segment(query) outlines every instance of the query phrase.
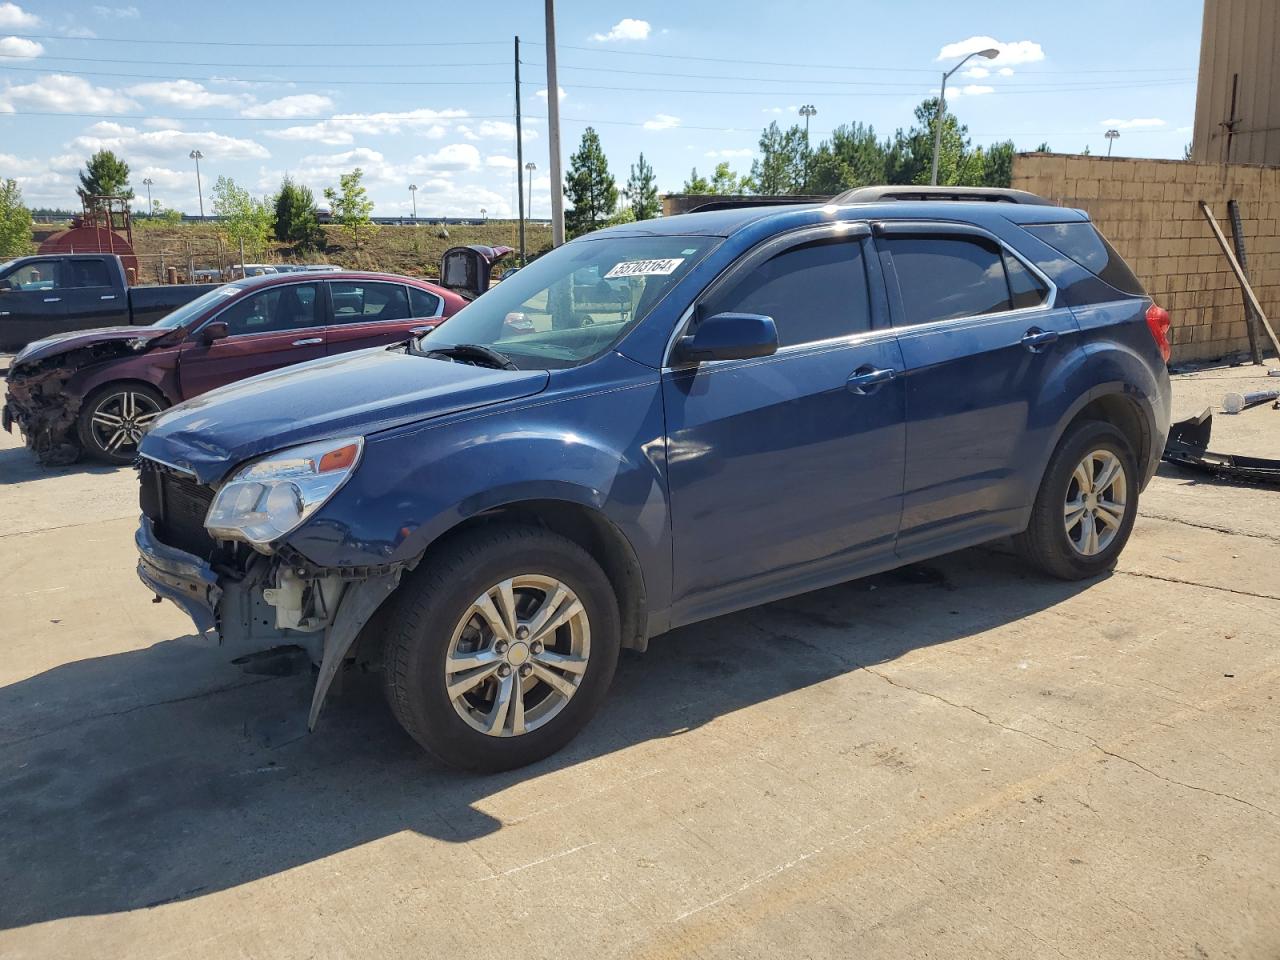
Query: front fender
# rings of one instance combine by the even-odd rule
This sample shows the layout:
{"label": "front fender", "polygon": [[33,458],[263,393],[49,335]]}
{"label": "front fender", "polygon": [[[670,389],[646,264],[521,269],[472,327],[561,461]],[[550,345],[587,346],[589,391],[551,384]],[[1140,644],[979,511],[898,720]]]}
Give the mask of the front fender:
{"label": "front fender", "polygon": [[286,542],[311,563],[325,567],[375,567],[406,563],[421,555],[440,536],[472,517],[495,508],[533,500],[552,500],[577,504],[600,513],[627,539],[636,555],[652,607],[664,607],[670,592],[670,547],[661,392],[656,372],[617,357],[629,374],[624,380],[584,393],[554,385],[531,400],[368,437],[360,467],[339,494]]}

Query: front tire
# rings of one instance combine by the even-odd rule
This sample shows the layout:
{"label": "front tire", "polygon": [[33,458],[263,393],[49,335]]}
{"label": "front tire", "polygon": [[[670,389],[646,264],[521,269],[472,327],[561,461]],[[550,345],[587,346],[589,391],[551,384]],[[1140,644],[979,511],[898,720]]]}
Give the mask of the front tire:
{"label": "front tire", "polygon": [[140,440],[153,421],[169,404],[159,392],[145,385],[129,383],[107,384],[93,392],[82,405],[77,421],[77,433],[82,449],[89,455],[99,460],[114,464],[131,464],[136,457]]}
{"label": "front tire", "polygon": [[463,534],[421,565],[408,579],[390,625],[385,654],[385,686],[391,709],[407,732],[433,756],[448,765],[478,772],[494,772],[524,766],[557,752],[585,726],[603,702],[615,670],[620,644],[620,624],[616,598],[608,578],[587,552],[567,538],[532,526],[497,526]]}
{"label": "front tire", "polygon": [[1138,508],[1138,473],[1134,451],[1123,433],[1110,423],[1084,420],[1070,427],[1052,456],[1041,483],[1027,530],[1015,538],[1015,546],[1022,557],[1049,575],[1066,580],[1078,580],[1096,576],[1112,568],[1130,536]]}

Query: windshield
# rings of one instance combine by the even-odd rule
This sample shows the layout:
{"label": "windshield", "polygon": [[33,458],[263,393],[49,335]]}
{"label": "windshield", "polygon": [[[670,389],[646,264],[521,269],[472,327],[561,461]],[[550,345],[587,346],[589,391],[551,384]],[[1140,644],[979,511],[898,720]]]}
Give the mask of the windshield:
{"label": "windshield", "polygon": [[238,294],[245,288],[237,284],[225,284],[207,292],[173,311],[154,323],[153,327],[173,329],[183,326],[198,317],[210,307]]}
{"label": "windshield", "polygon": [[476,345],[502,353],[522,369],[545,369],[575,366],[600,355],[638,323],[718,240],[714,238],[678,236],[604,238],[578,241],[556,249],[501,282],[419,341],[419,349],[424,353],[463,344]]}

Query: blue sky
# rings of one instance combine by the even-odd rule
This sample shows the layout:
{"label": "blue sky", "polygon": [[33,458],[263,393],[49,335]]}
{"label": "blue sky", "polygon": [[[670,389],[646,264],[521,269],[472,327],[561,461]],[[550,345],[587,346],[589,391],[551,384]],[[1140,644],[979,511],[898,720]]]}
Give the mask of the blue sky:
{"label": "blue sky", "polygon": [[[150,176],[157,201],[189,212],[198,207],[191,149],[200,149],[205,190],[222,173],[260,193],[272,192],[286,171],[319,194],[345,170],[361,165],[379,214],[408,213],[415,182],[419,215],[512,215],[516,201],[511,36],[522,37],[526,159],[534,161],[533,214],[545,217],[549,207],[544,34],[540,0],[492,0],[482,5],[376,0],[364,3],[223,0],[219,3],[0,1],[0,176],[19,179],[29,205],[73,206],[76,173],[92,150],[107,146],[130,161],[135,191]],[[1023,150],[1047,140],[1055,150],[1106,152],[1105,129],[1119,128],[1116,154],[1179,158],[1191,132],[1202,8],[1199,0],[1035,2],[917,0],[825,2],[740,0],[734,4],[659,0],[559,0],[557,15],[565,161],[588,124],[595,125],[620,185],[641,151],[655,168],[661,190],[677,190],[693,166],[707,173],[721,159],[748,170],[763,125],[794,122],[799,104],[814,104],[813,141],[840,123],[861,119],[883,135],[911,123],[913,106],[937,91],[939,75],[968,50],[998,42],[1000,58],[973,61],[948,84],[948,103],[978,143],[1011,138]]]}

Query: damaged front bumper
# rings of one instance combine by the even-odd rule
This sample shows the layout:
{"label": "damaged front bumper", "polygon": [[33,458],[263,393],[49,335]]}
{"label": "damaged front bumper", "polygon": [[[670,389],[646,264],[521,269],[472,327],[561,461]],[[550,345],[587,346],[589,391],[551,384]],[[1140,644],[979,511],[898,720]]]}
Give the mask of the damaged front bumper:
{"label": "damaged front bumper", "polygon": [[16,424],[26,443],[42,464],[49,466],[63,465],[74,461],[81,453],[75,435],[75,427],[83,399],[67,392],[66,385],[74,370],[68,367],[53,366],[29,374],[11,371],[8,378],[6,401],[0,414],[0,425],[8,433]]}
{"label": "damaged front bumper", "polygon": [[313,730],[327,694],[365,624],[398,584],[402,568],[352,579],[316,571],[297,570],[275,558],[255,554],[240,578],[218,573],[211,564],[197,556],[159,541],[152,520],[143,514],[135,539],[139,555],[137,570],[140,579],[157,598],[171,600],[190,617],[199,633],[238,654],[263,651],[286,645],[301,646],[320,669],[307,722]]}

